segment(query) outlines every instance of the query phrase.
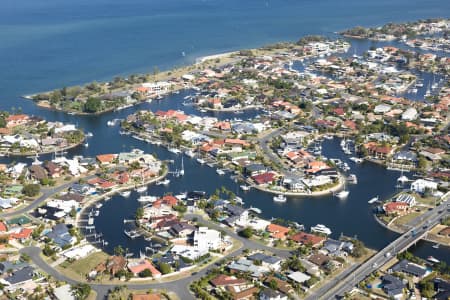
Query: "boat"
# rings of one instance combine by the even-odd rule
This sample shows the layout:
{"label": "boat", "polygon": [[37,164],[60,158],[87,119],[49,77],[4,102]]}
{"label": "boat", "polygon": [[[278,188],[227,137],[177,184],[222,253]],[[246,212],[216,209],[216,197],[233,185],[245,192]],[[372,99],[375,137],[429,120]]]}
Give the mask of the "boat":
{"label": "boat", "polygon": [[245,185],[240,185],[240,188],[244,191],[249,191],[251,188],[251,186]]}
{"label": "boat", "polygon": [[84,142],[84,147],[87,147],[85,148],[89,147],[89,143],[87,141],[85,144]]}
{"label": "boat", "polygon": [[121,196],[127,198],[131,195],[131,191],[127,190],[129,191],[124,191],[120,193]]}
{"label": "boat", "polygon": [[181,169],[180,169],[178,174],[180,175],[178,176],[184,176],[185,172],[184,167],[184,161],[182,156],[181,161]]}
{"label": "boat", "polygon": [[251,206],[249,209],[249,211],[253,211],[254,213],[261,214],[262,212],[262,210],[258,208],[254,207]]}
{"label": "boat", "polygon": [[283,203],[287,201],[287,200],[286,196],[285,196],[281,194],[279,195],[277,195],[273,197],[273,201],[275,202],[279,202]]}
{"label": "boat", "polygon": [[401,183],[405,183],[409,181],[408,177],[407,177],[404,175],[401,176],[396,180]]}
{"label": "boat", "polygon": [[207,162],[205,160],[201,158],[197,158],[197,162],[201,164],[205,164]]}
{"label": "boat", "polygon": [[130,238],[133,239],[140,236],[139,232],[138,234],[137,231],[133,230],[130,231],[124,230],[124,234]]}
{"label": "boat", "polygon": [[144,186],[139,187],[135,190],[139,193],[142,193],[147,191],[147,187],[145,184]]}
{"label": "boat", "polygon": [[86,137],[93,137],[93,133],[91,132],[87,132],[86,135]]}
{"label": "boat", "polygon": [[378,201],[379,200],[379,196],[375,196],[377,197],[374,197],[367,202],[370,204],[372,204]]}
{"label": "boat", "polygon": [[188,150],[184,152],[186,156],[187,156],[191,158],[192,158],[196,155],[195,154],[192,150]]}
{"label": "boat", "polygon": [[322,233],[328,235],[330,235],[332,232],[329,228],[322,224],[318,224],[315,226],[311,227],[311,232]]}
{"label": "boat", "polygon": [[141,196],[136,200],[139,202],[145,203],[148,202],[154,202],[158,199],[157,198],[156,196]]}
{"label": "boat", "polygon": [[336,197],[340,199],[344,199],[348,197],[349,193],[349,191],[345,190],[343,190],[335,194]]}
{"label": "boat", "polygon": [[100,208],[104,205],[102,203],[98,203],[94,206],[96,206],[96,208]]}
{"label": "boat", "polygon": [[440,263],[440,260],[439,260],[432,256],[428,256],[427,259],[429,262],[436,263]]}
{"label": "boat", "polygon": [[364,161],[362,160],[364,159],[355,157],[351,157],[348,159],[356,163],[361,163]]}
{"label": "boat", "polygon": [[169,179],[164,179],[166,180],[159,181],[155,184],[157,185],[167,185],[171,182],[170,181]]}
{"label": "boat", "polygon": [[99,216],[100,211],[99,210],[95,210],[94,212],[94,216]]}
{"label": "boat", "polygon": [[32,163],[32,165],[42,165],[42,161],[41,161],[37,158],[40,157],[36,154]]}
{"label": "boat", "polygon": [[225,173],[225,171],[221,169],[217,169],[216,172],[218,175],[224,175]]}
{"label": "boat", "polygon": [[175,154],[180,154],[181,152],[182,151],[177,148],[168,148],[168,151]]}
{"label": "boat", "polygon": [[356,184],[357,184],[357,178],[355,174],[350,174],[347,179],[349,183]]}
{"label": "boat", "polygon": [[437,243],[432,246],[434,249],[439,249],[439,243],[438,245]]}

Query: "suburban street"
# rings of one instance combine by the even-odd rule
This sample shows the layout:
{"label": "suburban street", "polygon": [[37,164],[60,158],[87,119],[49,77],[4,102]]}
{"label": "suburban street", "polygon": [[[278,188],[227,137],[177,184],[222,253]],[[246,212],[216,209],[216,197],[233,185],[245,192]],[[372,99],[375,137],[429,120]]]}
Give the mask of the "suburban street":
{"label": "suburban street", "polygon": [[405,249],[419,240],[432,228],[439,223],[442,218],[448,215],[448,208],[450,204],[450,200],[448,195],[445,200],[437,207],[414,220],[414,227],[409,230],[385,247],[364,263],[362,264],[352,272],[348,272],[338,280],[334,280],[330,282],[317,291],[314,296],[311,296],[306,299],[330,299],[342,297],[345,293],[350,291],[353,287],[391,259],[399,253],[404,251]]}

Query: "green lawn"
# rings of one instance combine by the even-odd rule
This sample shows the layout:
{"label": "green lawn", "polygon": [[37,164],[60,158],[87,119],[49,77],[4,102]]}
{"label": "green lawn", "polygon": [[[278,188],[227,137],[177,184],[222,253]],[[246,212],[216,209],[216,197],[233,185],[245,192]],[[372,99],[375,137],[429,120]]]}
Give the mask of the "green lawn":
{"label": "green lawn", "polygon": [[83,277],[86,275],[100,263],[105,262],[108,257],[107,253],[101,252],[96,252],[83,259],[77,260],[72,263],[65,263],[61,264],[60,269],[65,273],[72,273],[69,275],[77,275]]}
{"label": "green lawn", "polygon": [[396,219],[394,222],[397,225],[405,225],[422,214],[423,213],[416,212],[412,212],[404,216],[402,216]]}

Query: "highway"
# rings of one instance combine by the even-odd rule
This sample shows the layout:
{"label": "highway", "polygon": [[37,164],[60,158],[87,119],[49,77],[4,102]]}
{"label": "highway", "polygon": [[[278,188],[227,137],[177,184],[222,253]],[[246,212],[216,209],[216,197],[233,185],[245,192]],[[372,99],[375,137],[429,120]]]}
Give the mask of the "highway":
{"label": "highway", "polygon": [[334,299],[343,297],[345,293],[351,291],[354,286],[385,264],[394,256],[408,248],[422,238],[431,228],[440,223],[441,218],[447,216],[450,205],[449,197],[447,196],[446,200],[434,209],[427,212],[423,215],[415,219],[413,223],[412,222],[413,227],[399,237],[364,263],[355,268],[353,272],[346,272],[344,277],[339,280],[333,280],[322,287],[312,295],[305,299]]}

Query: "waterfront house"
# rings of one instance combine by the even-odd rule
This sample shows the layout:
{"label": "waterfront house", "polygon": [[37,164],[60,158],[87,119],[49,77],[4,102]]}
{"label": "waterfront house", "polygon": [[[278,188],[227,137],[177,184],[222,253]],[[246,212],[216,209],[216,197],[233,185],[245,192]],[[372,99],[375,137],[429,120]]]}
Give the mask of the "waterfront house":
{"label": "waterfront house", "polygon": [[76,242],[76,238],[71,235],[68,228],[65,224],[61,223],[55,225],[50,232],[45,235],[61,248],[72,245]]}
{"label": "waterfront house", "polygon": [[170,227],[169,231],[173,236],[180,237],[186,237],[192,234],[195,230],[196,229],[195,226],[191,225],[186,222],[178,222]]}
{"label": "waterfront house", "polygon": [[22,114],[17,114],[15,115],[11,115],[6,118],[6,127],[9,128],[10,128],[27,124],[30,121],[30,117],[28,115]]}
{"label": "waterfront house", "polygon": [[271,237],[275,239],[279,239],[283,240],[286,239],[290,230],[290,228],[275,224],[272,223],[267,226],[266,231],[269,232]]}
{"label": "waterfront house", "polygon": [[417,264],[411,262],[405,259],[394,265],[390,270],[393,272],[400,272],[408,274],[418,278],[421,279],[423,278],[431,272],[426,269],[426,268]]}
{"label": "waterfront house", "polygon": [[363,145],[367,150],[369,155],[379,159],[384,159],[393,154],[393,149],[392,147],[388,145],[384,146],[378,145],[378,143],[374,142],[369,142]]}
{"label": "waterfront house", "polygon": [[404,215],[408,212],[409,208],[409,206],[407,203],[399,202],[388,202],[384,204],[383,207],[384,212],[388,215],[394,215],[392,214],[399,215]]}
{"label": "waterfront house", "polygon": [[312,234],[311,234],[304,232],[298,232],[289,237],[290,240],[292,240],[297,243],[303,245],[308,245],[314,248],[320,247],[326,239],[323,237]]}
{"label": "waterfront house", "polygon": [[427,190],[433,191],[437,189],[437,185],[438,186],[436,182],[425,179],[418,179],[411,183],[411,185],[410,190],[419,193],[423,193]]}
{"label": "waterfront house", "polygon": [[124,257],[122,256],[113,256],[109,258],[108,257],[105,267],[106,267],[106,271],[112,275],[113,277],[119,271],[124,269],[126,265],[126,261]]}
{"label": "waterfront house", "polygon": [[272,183],[275,181],[276,174],[273,172],[264,172],[266,173],[259,174],[251,177],[255,182],[256,184],[260,185]]}
{"label": "waterfront house", "polygon": [[107,165],[113,163],[113,162],[117,156],[116,154],[103,154],[101,155],[97,155],[96,158],[99,164],[102,165]]}

